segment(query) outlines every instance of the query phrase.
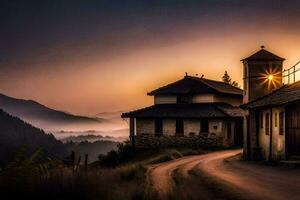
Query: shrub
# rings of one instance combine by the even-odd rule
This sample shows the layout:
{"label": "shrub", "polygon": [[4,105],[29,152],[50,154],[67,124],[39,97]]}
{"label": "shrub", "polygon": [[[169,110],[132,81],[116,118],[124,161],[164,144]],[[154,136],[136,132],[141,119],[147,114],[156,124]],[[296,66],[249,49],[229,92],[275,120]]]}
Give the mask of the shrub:
{"label": "shrub", "polygon": [[118,165],[122,164],[129,161],[130,159],[134,157],[136,151],[135,150],[131,145],[129,141],[125,141],[127,142],[117,144],[119,145],[117,150],[113,150],[107,153],[107,155],[100,154],[98,157],[99,160],[102,165],[107,166],[114,167]]}

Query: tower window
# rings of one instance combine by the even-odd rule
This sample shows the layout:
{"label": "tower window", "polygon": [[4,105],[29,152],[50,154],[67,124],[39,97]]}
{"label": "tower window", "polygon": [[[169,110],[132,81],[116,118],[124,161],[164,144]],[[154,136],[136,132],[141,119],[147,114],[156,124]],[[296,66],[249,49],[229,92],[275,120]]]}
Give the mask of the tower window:
{"label": "tower window", "polygon": [[263,112],[261,112],[260,115],[260,127],[263,128]]}
{"label": "tower window", "polygon": [[278,113],[276,111],[274,114],[274,119],[275,127],[279,126],[278,125]]}
{"label": "tower window", "polygon": [[283,128],[284,122],[284,112],[280,112],[279,115],[279,135],[284,135],[284,126]]}
{"label": "tower window", "polygon": [[266,113],[265,118],[265,134],[268,135],[270,134],[270,114],[268,113]]}

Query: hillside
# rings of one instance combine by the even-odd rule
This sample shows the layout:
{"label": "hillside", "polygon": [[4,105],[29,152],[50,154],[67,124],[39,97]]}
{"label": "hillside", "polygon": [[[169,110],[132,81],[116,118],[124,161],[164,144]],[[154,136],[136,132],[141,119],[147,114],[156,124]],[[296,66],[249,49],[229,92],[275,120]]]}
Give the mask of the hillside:
{"label": "hillside", "polygon": [[119,143],[114,141],[97,140],[97,141],[90,142],[86,141],[78,142],[68,142],[64,144],[69,154],[72,152],[70,151],[74,151],[76,156],[81,156],[81,158],[85,158],[84,157],[87,153],[89,157],[89,162],[93,162],[98,160],[98,156],[101,154],[106,154],[110,151],[112,150],[116,150]]}
{"label": "hillside", "polygon": [[52,109],[45,106],[35,101],[31,100],[26,100],[14,98],[1,94],[0,95],[0,108],[8,112],[12,115],[17,116],[22,118],[33,119],[41,119],[55,121],[63,123],[66,122],[70,122],[74,123],[79,122],[99,122],[102,120],[99,118],[93,118],[82,116],[73,115],[65,112]]}
{"label": "hillside", "polygon": [[121,114],[125,111],[123,111],[119,110],[121,111],[106,112],[102,112],[95,115],[96,117],[108,119],[120,119]]}
{"label": "hillside", "polygon": [[82,116],[79,116],[49,108],[35,101],[31,100],[26,100],[14,98],[1,94],[0,95],[0,108],[12,115],[20,118],[36,126],[48,131],[63,130],[67,127],[67,128],[72,127],[75,125],[78,127],[82,127],[82,129],[90,129],[98,126],[105,120],[100,118],[94,118]]}
{"label": "hillside", "polygon": [[29,155],[34,152],[38,149],[41,148],[51,155],[58,157],[63,157],[65,154],[65,148],[61,141],[56,140],[54,136],[50,134],[46,134],[43,130],[36,128],[29,124],[23,121],[16,117],[12,116],[0,109],[0,162],[2,162],[9,158],[17,151],[22,149],[24,153]]}

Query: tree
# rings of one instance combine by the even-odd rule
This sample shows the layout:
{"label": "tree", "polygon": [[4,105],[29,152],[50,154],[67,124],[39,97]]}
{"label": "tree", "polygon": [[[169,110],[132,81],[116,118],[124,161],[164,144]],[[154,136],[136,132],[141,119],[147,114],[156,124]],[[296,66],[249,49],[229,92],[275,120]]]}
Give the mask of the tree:
{"label": "tree", "polygon": [[230,76],[228,74],[226,70],[222,78],[223,82],[230,84],[231,80]]}
{"label": "tree", "polygon": [[238,83],[236,81],[232,81],[234,82],[231,82],[231,85],[235,87],[239,87]]}
{"label": "tree", "polygon": [[232,81],[232,80],[229,75],[227,71],[225,71],[223,76],[222,77],[222,81],[231,85],[235,87],[239,87],[238,83],[236,81]]}

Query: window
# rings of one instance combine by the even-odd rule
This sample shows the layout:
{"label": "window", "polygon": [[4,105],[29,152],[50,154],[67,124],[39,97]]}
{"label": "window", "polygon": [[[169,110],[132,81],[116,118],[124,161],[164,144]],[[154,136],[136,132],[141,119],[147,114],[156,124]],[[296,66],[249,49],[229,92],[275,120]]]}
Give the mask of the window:
{"label": "window", "polygon": [[163,131],[163,123],[162,119],[155,119],[155,135],[158,136],[162,135]]}
{"label": "window", "polygon": [[279,126],[278,125],[278,113],[276,112],[275,111],[274,116],[275,120],[274,118],[275,127]]}
{"label": "window", "polygon": [[208,133],[208,120],[206,119],[201,119],[201,125],[200,129],[202,133]]}
{"label": "window", "polygon": [[176,122],[176,136],[183,136],[184,134],[184,127],[183,120],[181,119],[177,119]]}
{"label": "window", "polygon": [[248,80],[248,70],[247,66],[244,66],[244,95],[246,95],[247,88],[248,82],[247,84]]}
{"label": "window", "polygon": [[180,104],[185,104],[190,103],[190,97],[188,96],[182,95],[178,95],[177,98],[177,103]]}
{"label": "window", "polygon": [[227,139],[231,139],[232,129],[231,124],[229,121],[227,124]]}
{"label": "window", "polygon": [[263,128],[263,112],[261,112],[260,115],[260,127]]}
{"label": "window", "polygon": [[284,112],[280,112],[279,115],[279,135],[284,135]]}
{"label": "window", "polygon": [[265,134],[268,135],[270,134],[270,128],[269,130],[270,126],[269,128],[270,124],[270,114],[268,113],[266,113],[265,118]]}

